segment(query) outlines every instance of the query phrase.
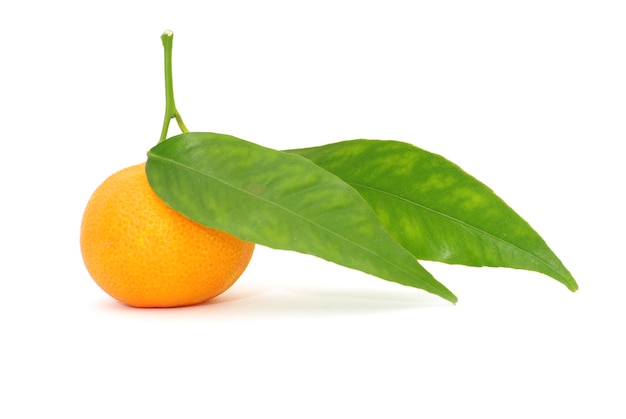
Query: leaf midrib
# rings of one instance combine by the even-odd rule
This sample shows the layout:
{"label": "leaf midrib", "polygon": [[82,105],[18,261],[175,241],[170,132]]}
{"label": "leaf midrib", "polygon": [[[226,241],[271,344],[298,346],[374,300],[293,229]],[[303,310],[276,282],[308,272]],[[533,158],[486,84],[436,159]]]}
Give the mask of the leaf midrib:
{"label": "leaf midrib", "polygon": [[367,189],[380,194],[389,196],[398,200],[406,202],[448,219],[456,223],[464,226],[472,230],[487,236],[495,240],[513,247],[517,249],[521,252],[540,262],[549,269],[556,275],[561,278],[569,284],[574,285],[570,280],[562,275],[557,269],[544,259],[518,246],[488,232],[470,224],[462,220],[416,202],[402,197],[384,190],[350,181],[345,182],[355,188]]}
{"label": "leaf midrib", "polygon": [[[350,244],[355,247],[359,248],[372,255],[387,264],[392,266],[411,277],[416,278],[424,283],[426,281],[417,277],[413,274],[402,267],[388,260],[381,255],[374,251],[350,240],[346,237],[335,232],[320,224],[301,215],[294,211],[275,202],[251,193],[244,189],[234,185],[216,177],[186,165],[182,164],[175,160],[167,158],[157,154],[152,153],[150,157],[168,162],[174,165],[193,172],[203,176],[206,176],[217,182],[221,183],[238,191],[246,195],[254,197],[283,210],[328,233]],[[435,280],[434,286],[442,287]]]}

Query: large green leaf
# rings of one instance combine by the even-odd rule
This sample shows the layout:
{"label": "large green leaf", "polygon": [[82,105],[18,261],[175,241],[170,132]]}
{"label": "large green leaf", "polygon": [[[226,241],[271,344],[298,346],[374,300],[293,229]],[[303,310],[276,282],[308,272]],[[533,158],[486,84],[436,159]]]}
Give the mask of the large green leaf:
{"label": "large green leaf", "polygon": [[300,156],[267,148],[230,136],[211,133],[187,133],[170,138],[149,150],[146,171],[151,187],[171,207],[203,225],[228,232],[243,239],[273,248],[291,250],[312,255],[392,281],[423,289],[455,303],[456,298],[447,288],[435,280],[410,253],[395,241],[383,227],[372,209],[358,192],[339,178]]}
{"label": "large green leaf", "polygon": [[419,259],[474,266],[510,267],[535,271],[551,276],[573,291],[578,288],[574,278],[535,230],[489,188],[443,157],[402,142],[377,140],[353,140],[317,147],[288,151],[307,158],[345,181],[356,189],[374,209],[383,224],[393,237]]}

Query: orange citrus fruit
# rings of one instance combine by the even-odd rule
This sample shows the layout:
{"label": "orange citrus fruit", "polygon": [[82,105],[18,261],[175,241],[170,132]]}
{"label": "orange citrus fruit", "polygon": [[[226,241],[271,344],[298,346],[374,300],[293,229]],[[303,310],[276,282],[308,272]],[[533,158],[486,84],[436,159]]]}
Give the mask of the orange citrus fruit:
{"label": "orange citrus fruit", "polygon": [[165,204],[150,187],[146,176],[144,163],[124,169],[112,175],[97,188],[87,204],[82,221],[80,235],[81,251],[86,268],[96,283],[109,295],[126,304],[137,307],[171,307],[192,305],[206,301],[226,291],[240,276],[247,266],[252,256],[254,245],[227,233],[208,228],[187,218]]}

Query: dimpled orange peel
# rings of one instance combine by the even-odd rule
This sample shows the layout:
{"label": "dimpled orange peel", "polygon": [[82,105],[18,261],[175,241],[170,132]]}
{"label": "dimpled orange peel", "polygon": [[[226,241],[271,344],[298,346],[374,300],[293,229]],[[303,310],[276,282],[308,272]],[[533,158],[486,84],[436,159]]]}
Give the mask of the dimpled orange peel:
{"label": "dimpled orange peel", "polygon": [[183,216],[166,205],[151,189],[145,173],[145,163],[121,170],[112,175],[99,186],[90,199],[85,210],[81,226],[80,243],[84,262],[92,278],[103,290],[116,299],[131,306],[142,307],[170,307],[192,305],[206,301],[224,292],[238,279],[248,265],[254,250],[254,244],[243,241],[227,233],[205,227]]}

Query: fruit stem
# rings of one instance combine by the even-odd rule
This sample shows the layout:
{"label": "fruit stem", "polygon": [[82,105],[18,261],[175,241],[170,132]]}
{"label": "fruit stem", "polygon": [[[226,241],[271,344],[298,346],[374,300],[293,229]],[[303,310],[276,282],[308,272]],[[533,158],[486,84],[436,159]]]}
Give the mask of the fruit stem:
{"label": "fruit stem", "polygon": [[170,122],[172,118],[175,118],[181,131],[184,133],[188,132],[180,114],[177,110],[175,104],[173,87],[172,66],[173,32],[169,30],[166,30],[161,37],[164,49],[165,75],[166,107],[164,120],[160,139],[158,143],[165,141],[168,131]]}

